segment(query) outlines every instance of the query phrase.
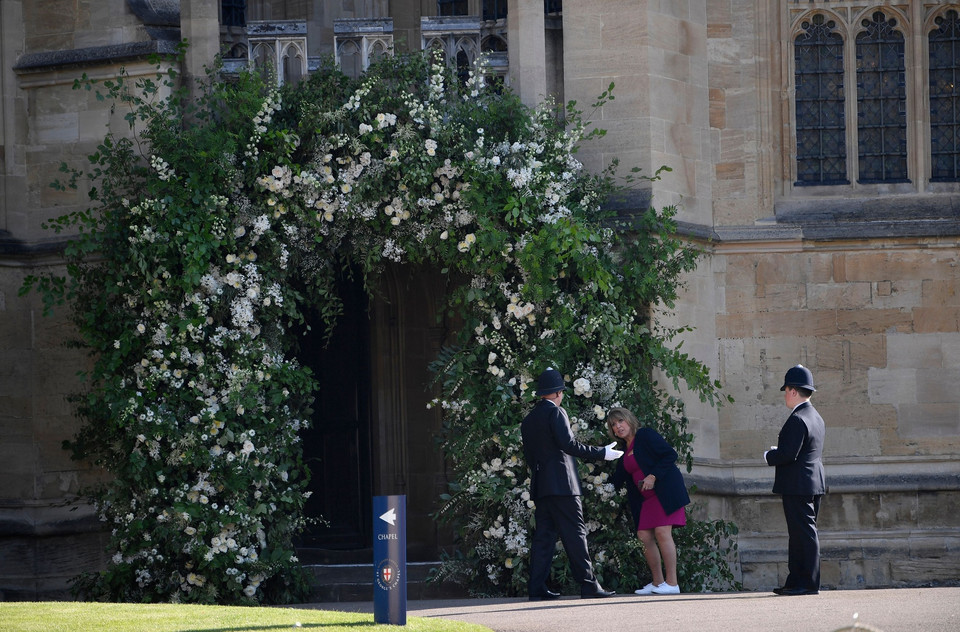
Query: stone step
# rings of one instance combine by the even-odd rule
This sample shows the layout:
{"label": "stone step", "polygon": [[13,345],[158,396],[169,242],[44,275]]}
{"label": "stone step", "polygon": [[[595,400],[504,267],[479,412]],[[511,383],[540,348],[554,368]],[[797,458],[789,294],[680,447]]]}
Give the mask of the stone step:
{"label": "stone step", "polygon": [[[314,602],[332,602],[373,601],[374,564],[353,564],[305,564],[304,568],[311,574],[312,589],[310,600]],[[440,562],[407,562],[407,600],[460,598],[469,596],[466,588],[451,582],[433,582],[427,581],[432,570],[439,567]]]}

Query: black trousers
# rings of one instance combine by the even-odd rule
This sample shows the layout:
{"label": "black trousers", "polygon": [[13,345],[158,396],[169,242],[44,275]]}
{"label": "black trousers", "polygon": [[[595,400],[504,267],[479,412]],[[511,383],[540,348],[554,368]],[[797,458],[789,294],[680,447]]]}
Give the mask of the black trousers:
{"label": "black trousers", "polygon": [[822,495],[785,495],[781,497],[788,530],[789,543],[788,550],[788,576],[783,586],[785,588],[800,588],[814,590],[820,590],[820,549],[817,526],[817,521]]}
{"label": "black trousers", "polygon": [[530,561],[529,594],[534,596],[543,594],[546,589],[556,547],[556,542],[559,535],[570,563],[573,577],[581,586],[596,583],[588,550],[581,498],[577,496],[549,496],[536,499],[535,519],[536,523],[531,544]]}

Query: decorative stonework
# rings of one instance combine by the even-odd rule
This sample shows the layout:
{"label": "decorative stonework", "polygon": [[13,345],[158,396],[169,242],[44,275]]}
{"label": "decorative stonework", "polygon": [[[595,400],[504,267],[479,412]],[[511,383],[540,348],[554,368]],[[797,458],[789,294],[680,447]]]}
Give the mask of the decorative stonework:
{"label": "decorative stonework", "polygon": [[351,76],[357,76],[368,68],[372,62],[378,58],[393,54],[393,18],[382,19],[340,19],[334,21],[335,61],[345,73]]}
{"label": "decorative stonework", "polygon": [[462,64],[472,65],[480,54],[481,36],[481,20],[479,16],[437,16],[437,17],[421,17],[421,46],[422,50],[438,49],[442,51],[449,65],[454,66]]}
{"label": "decorative stonework", "polygon": [[307,53],[307,31],[306,22],[298,21],[273,21],[269,22],[248,22],[247,28],[248,44],[248,64],[270,69],[278,85],[298,81],[306,75],[308,70]]}

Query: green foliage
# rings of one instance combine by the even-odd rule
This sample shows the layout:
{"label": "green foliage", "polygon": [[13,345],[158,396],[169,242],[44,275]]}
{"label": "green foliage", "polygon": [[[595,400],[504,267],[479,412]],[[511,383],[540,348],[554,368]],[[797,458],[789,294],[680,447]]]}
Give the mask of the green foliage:
{"label": "green foliage", "polygon": [[[67,277],[30,277],[23,289],[43,292],[45,307],[70,302],[78,332],[96,360],[77,408],[85,424],[69,448],[106,469],[113,478],[95,494],[103,518],[112,526],[114,556],[108,570],[78,580],[81,593],[106,600],[246,603],[295,601],[306,585],[291,544],[302,522],[307,472],[298,443],[316,386],[311,372],[297,363],[289,332],[297,330],[307,309],[319,312],[328,333],[343,308],[334,283],[340,270],[357,269],[370,289],[386,264],[430,263],[450,276],[449,310],[464,326],[434,364],[445,429],[440,441],[452,464],[451,490],[437,516],[455,523],[462,547],[441,572],[461,579],[481,594],[517,594],[524,586],[531,507],[518,431],[538,373],[549,365],[561,368],[575,388],[565,402],[581,441],[604,442],[602,418],[611,405],[626,405],[671,441],[689,464],[692,454],[682,402],[653,381],[654,371],[712,404],[720,402],[719,387],[703,366],[672,343],[680,332],[658,322],[649,307],[674,303],[682,274],[694,268],[698,254],[675,237],[674,209],[644,209],[626,226],[601,203],[618,190],[614,169],[588,175],[574,156],[590,126],[572,105],[561,120],[553,103],[531,111],[514,96],[487,91],[479,71],[461,83],[443,66],[424,56],[387,58],[353,82],[328,63],[299,85],[277,91],[250,73],[228,83],[211,74],[207,93],[191,104],[177,88],[177,75],[158,66],[157,78],[130,83],[126,75],[103,84],[105,100],[128,109],[130,136],[106,136],[85,173],[67,168],[66,188],[89,178],[91,207],[51,223],[71,236]],[[585,508],[599,575],[612,587],[641,572],[642,555],[603,465],[584,464]],[[714,523],[690,531],[702,563],[684,570],[685,588],[722,584],[728,527]]]}

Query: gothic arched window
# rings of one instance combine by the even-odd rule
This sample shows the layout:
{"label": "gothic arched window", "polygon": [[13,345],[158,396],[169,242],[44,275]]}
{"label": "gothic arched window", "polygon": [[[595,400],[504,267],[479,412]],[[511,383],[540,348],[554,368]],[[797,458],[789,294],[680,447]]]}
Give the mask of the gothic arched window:
{"label": "gothic arched window", "polygon": [[929,95],[930,103],[931,181],[950,182],[960,181],[960,95],[960,63],[960,22],[957,11],[950,10],[935,20],[938,28],[929,34]]}
{"label": "gothic arched window", "polygon": [[859,183],[907,182],[906,96],[903,34],[896,29],[897,21],[877,11],[872,17],[861,22],[864,29],[856,38],[858,127]]}
{"label": "gothic arched window", "polygon": [[796,37],[794,44],[796,97],[797,185],[847,184],[844,107],[845,103],[844,84],[843,39],[835,30],[836,24],[825,19],[823,15],[817,15],[802,24],[803,32]]}

